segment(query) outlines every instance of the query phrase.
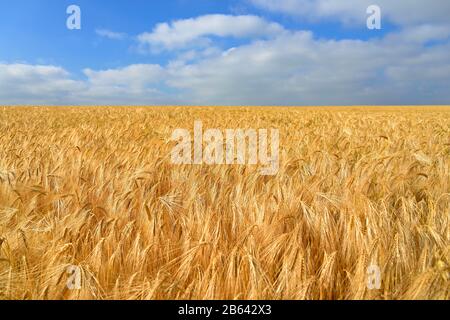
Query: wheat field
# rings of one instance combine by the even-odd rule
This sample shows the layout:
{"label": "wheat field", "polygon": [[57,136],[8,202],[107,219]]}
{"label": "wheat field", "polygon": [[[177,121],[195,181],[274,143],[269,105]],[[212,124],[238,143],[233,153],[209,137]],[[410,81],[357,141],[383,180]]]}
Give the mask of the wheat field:
{"label": "wheat field", "polygon": [[[0,107],[0,299],[449,299],[450,127],[450,107],[331,107],[327,108],[245,107]],[[280,169],[276,176],[260,176],[256,166],[230,165],[175,165],[170,162],[171,134],[175,128],[191,128],[197,119],[212,128],[278,128],[280,132]],[[368,286],[368,267],[372,265],[380,266],[381,288],[372,290]],[[82,279],[80,288],[68,288],[69,266],[80,268]]]}

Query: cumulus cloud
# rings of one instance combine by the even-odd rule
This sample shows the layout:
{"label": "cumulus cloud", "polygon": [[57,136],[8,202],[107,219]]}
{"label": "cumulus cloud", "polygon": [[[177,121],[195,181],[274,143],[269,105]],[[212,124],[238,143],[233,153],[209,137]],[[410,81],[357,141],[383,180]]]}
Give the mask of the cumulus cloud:
{"label": "cumulus cloud", "polygon": [[444,41],[450,37],[450,25],[440,24],[423,24],[421,25],[408,27],[403,29],[400,31],[389,34],[386,38],[392,41],[423,43],[435,41]]}
{"label": "cumulus cloud", "polygon": [[75,80],[72,74],[60,67],[51,66],[20,64],[0,64],[0,104],[5,105],[81,105],[85,104],[104,105],[114,105],[137,104],[141,105],[170,104],[176,103],[176,96],[167,94],[158,89],[158,85],[164,80],[164,69],[158,65],[132,65],[124,68],[116,69],[95,71],[90,69],[85,69],[83,74],[87,77],[83,80]]}
{"label": "cumulus cloud", "polygon": [[366,41],[350,40],[316,40],[310,32],[292,32],[270,40],[260,41],[244,46],[239,47],[225,55],[209,59],[196,64],[190,64],[170,70],[170,85],[188,91],[192,100],[199,104],[300,105],[393,104],[419,104],[423,103],[438,104],[450,103],[450,93],[445,88],[450,85],[450,58],[448,52],[450,46],[446,44],[426,48],[421,44],[388,39]]}
{"label": "cumulus cloud", "polygon": [[[397,22],[404,24],[394,32],[389,33],[382,38],[373,38],[369,40],[347,40],[317,39],[312,32],[288,30],[277,24],[255,16],[209,15],[157,25],[151,33],[144,33],[139,36],[140,42],[153,48],[176,49],[176,56],[164,64],[136,64],[108,70],[83,69],[83,78],[79,79],[61,67],[21,64],[0,64],[0,104],[52,104],[171,105],[175,104],[198,105],[338,105],[373,104],[450,104],[450,32],[447,21],[442,20],[442,12],[447,6],[429,11],[430,2],[415,8],[429,17],[425,20],[414,18],[415,12],[407,18],[401,18],[393,8],[388,10]],[[357,4],[351,0],[345,1],[323,0],[314,1],[298,0],[251,0],[271,10],[292,10],[304,2],[305,6],[301,14],[332,15],[343,10],[348,13],[347,18],[351,19],[354,8],[349,3]],[[214,45],[215,37],[227,37],[246,38],[245,44],[223,49]],[[207,45],[190,47],[194,42]],[[406,4],[400,0],[392,6],[399,8],[398,3]],[[414,7],[418,2],[411,0],[410,4]]]}
{"label": "cumulus cloud", "polygon": [[448,23],[450,15],[450,1],[446,0],[430,0],[426,2],[422,0],[361,0],[249,0],[255,5],[264,9],[283,13],[294,16],[305,17],[310,19],[331,18],[347,23],[352,22],[362,23],[367,18],[366,11],[367,7],[371,5],[376,4],[381,7],[383,15],[392,22],[399,25],[426,24],[431,22],[438,23]]}
{"label": "cumulus cloud", "polygon": [[69,73],[61,67],[53,66],[43,66],[39,65],[35,66],[26,64],[0,64],[0,103],[5,105],[12,104],[65,104],[66,98],[71,96],[84,88],[84,83],[72,79]]}
{"label": "cumulus cloud", "polygon": [[85,69],[83,72],[87,78],[85,82],[86,89],[78,94],[77,99],[86,103],[103,104],[141,104],[145,105],[174,103],[176,98],[164,93],[157,87],[165,80],[165,71],[160,65],[148,64],[137,64],[122,68],[96,71],[91,69]]}
{"label": "cumulus cloud", "polygon": [[76,80],[66,71],[56,66],[0,65],[0,101],[4,103],[59,104],[129,104],[150,105],[154,104],[259,105],[343,105],[366,104],[450,104],[450,42],[428,45],[421,40],[430,39],[427,32],[411,30],[411,35],[401,30],[402,36],[392,34],[385,38],[366,41],[356,40],[327,40],[314,38],[313,33],[305,31],[286,32],[270,39],[258,40],[193,61],[185,58],[170,62],[166,66],[145,64],[107,70],[84,70],[85,80]]}
{"label": "cumulus cloud", "polygon": [[95,71],[91,69],[85,69],[83,72],[88,78],[89,83],[95,86],[129,87],[138,88],[146,87],[147,85],[157,83],[164,75],[164,71],[162,67],[158,65],[141,64],[137,64],[118,69],[112,69],[99,71]]}
{"label": "cumulus cloud", "polygon": [[106,29],[96,29],[95,31],[98,36],[103,37],[113,40],[121,40],[127,37],[126,33],[117,32]]}
{"label": "cumulus cloud", "polygon": [[237,16],[218,14],[201,16],[196,18],[174,21],[170,23],[161,23],[156,26],[153,31],[140,34],[138,37],[139,42],[144,45],[148,45],[152,48],[167,49],[173,49],[180,48],[193,44],[208,43],[208,37],[225,37],[244,38],[273,36],[283,31],[283,27],[276,23],[269,22],[259,17],[251,15],[241,15]]}

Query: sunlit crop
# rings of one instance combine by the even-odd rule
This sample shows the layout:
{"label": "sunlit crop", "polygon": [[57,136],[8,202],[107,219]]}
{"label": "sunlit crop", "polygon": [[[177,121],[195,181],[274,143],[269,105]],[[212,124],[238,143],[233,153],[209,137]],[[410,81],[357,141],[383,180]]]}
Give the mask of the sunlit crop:
{"label": "sunlit crop", "polygon": [[[398,108],[225,108],[161,107],[157,108],[99,107],[11,108],[0,108],[0,299],[449,299],[450,127],[450,107]],[[197,119],[210,128],[277,128],[280,132],[280,166],[277,176],[261,176],[256,165],[173,165],[169,158],[174,144],[170,137],[175,128],[191,128]],[[380,266],[381,289],[369,290],[367,269],[372,265]],[[69,266],[77,266],[82,272],[81,289],[67,287]]]}

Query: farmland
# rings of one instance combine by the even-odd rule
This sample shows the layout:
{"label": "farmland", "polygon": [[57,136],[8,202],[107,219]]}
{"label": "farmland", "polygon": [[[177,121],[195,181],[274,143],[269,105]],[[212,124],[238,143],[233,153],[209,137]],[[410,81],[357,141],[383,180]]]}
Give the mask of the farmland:
{"label": "farmland", "polygon": [[[449,299],[450,127],[450,107],[337,107],[305,108],[266,107],[1,107],[0,115],[0,299]],[[179,128],[191,128],[198,119],[208,128],[274,128],[279,130],[279,170],[275,176],[261,176],[257,165],[176,165],[171,162],[172,132]],[[380,289],[369,289],[367,269],[371,266],[380,268]],[[67,285],[71,265],[80,271],[81,287],[74,289]]]}

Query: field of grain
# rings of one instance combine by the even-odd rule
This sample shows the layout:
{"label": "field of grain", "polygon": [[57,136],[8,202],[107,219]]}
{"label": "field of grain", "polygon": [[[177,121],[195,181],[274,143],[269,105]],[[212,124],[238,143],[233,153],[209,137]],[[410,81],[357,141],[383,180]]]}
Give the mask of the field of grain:
{"label": "field of grain", "polygon": [[[96,107],[19,108],[1,107],[0,115],[0,299],[449,299],[450,127],[450,107],[363,108],[218,108],[160,107],[156,108]],[[171,134],[175,128],[191,129],[197,119],[212,128],[278,128],[280,132],[280,168],[277,176],[260,176],[256,166],[173,165],[170,160]],[[380,266],[381,289],[369,291],[367,268],[373,265]],[[67,287],[70,265],[81,269],[81,289]]]}

